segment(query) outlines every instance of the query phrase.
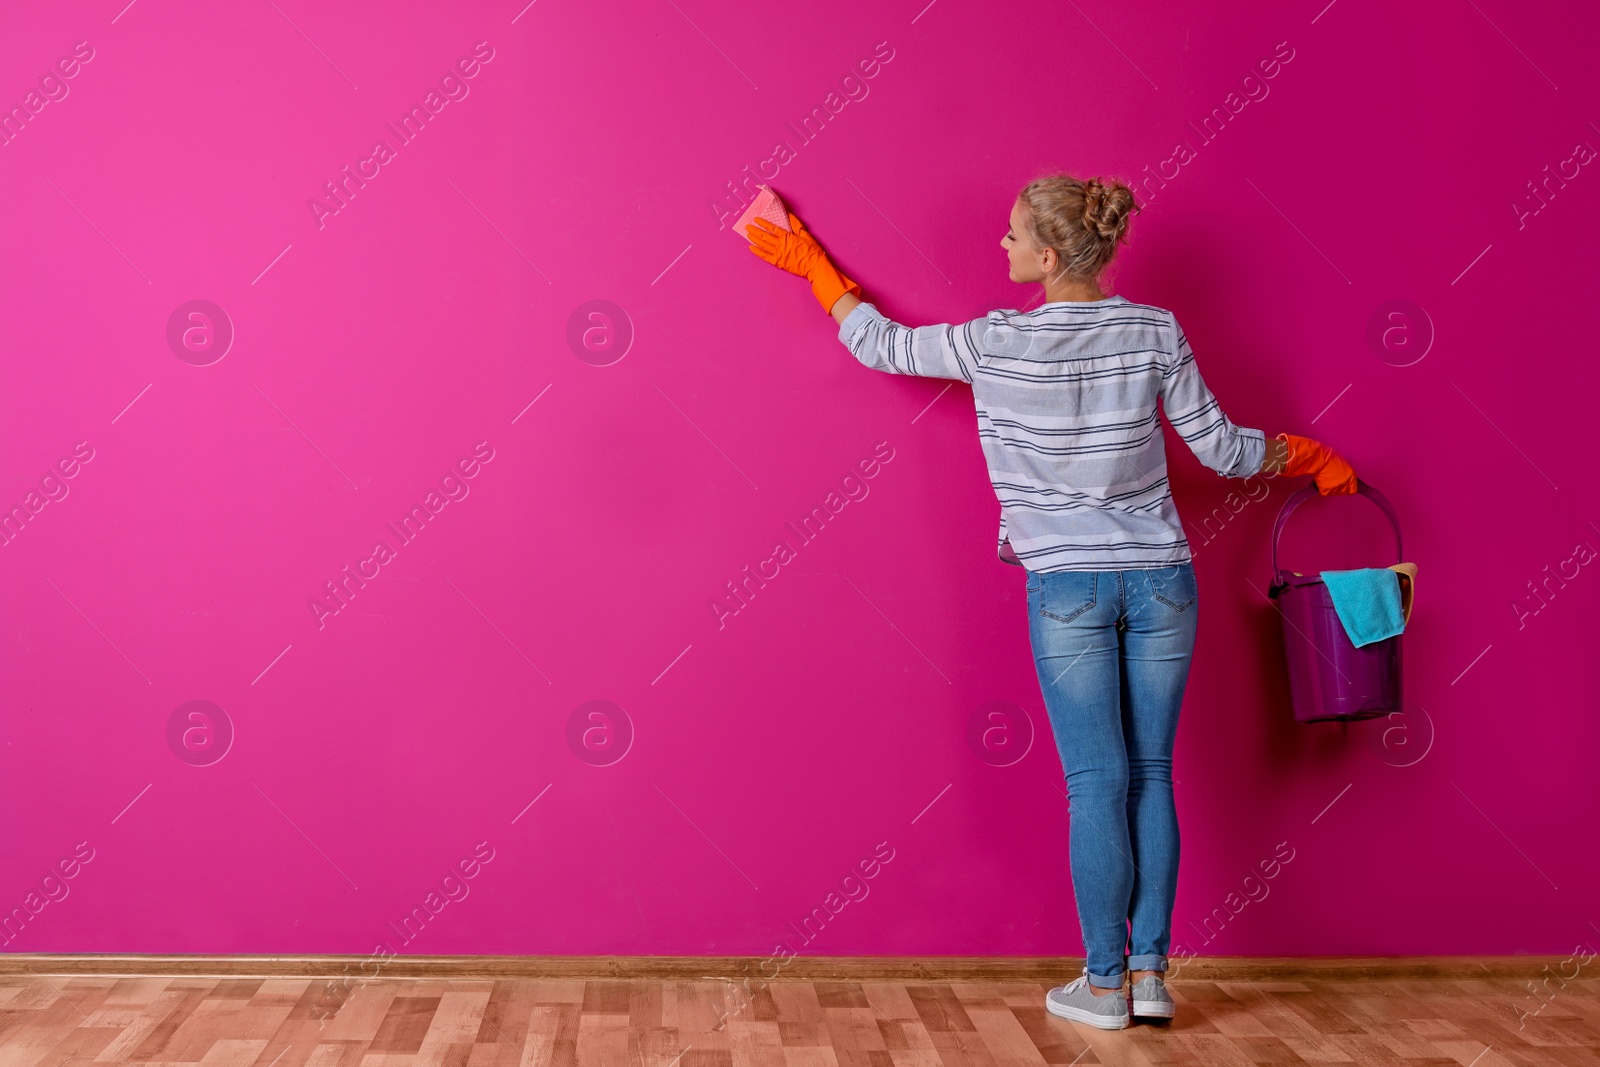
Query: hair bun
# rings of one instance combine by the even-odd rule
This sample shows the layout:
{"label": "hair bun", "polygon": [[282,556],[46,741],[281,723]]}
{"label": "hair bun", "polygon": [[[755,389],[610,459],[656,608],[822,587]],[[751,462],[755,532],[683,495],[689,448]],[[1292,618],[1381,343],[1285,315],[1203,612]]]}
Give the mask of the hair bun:
{"label": "hair bun", "polygon": [[1121,240],[1128,224],[1128,217],[1135,204],[1132,193],[1124,183],[1114,181],[1108,185],[1092,177],[1084,183],[1084,220],[1085,227],[1102,238],[1114,242]]}

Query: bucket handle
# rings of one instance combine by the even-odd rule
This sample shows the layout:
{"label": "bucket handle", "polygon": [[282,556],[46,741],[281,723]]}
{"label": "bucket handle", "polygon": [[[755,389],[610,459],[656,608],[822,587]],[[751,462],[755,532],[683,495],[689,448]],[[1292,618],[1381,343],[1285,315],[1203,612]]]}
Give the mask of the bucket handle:
{"label": "bucket handle", "polygon": [[[1283,529],[1291,513],[1313,495],[1319,493],[1313,482],[1294,492],[1283,504],[1278,514],[1273,531],[1271,553],[1273,573],[1273,583],[1277,581],[1280,573],[1278,565],[1278,543]],[[1357,478],[1357,494],[1366,496],[1379,506],[1388,518],[1394,530],[1397,562],[1404,562],[1400,525],[1394,510],[1385,497],[1377,489]]]}

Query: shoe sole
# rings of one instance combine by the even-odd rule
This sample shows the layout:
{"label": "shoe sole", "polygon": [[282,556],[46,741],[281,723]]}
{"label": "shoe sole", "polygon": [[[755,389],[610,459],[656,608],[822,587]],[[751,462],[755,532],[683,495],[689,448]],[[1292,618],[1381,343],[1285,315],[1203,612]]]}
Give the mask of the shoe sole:
{"label": "shoe sole", "polygon": [[1105,1030],[1118,1030],[1128,1027],[1129,1021],[1128,1016],[1104,1016],[1069,1006],[1059,1006],[1047,999],[1046,1003],[1047,1011],[1059,1017],[1093,1026]]}
{"label": "shoe sole", "polygon": [[1133,1000],[1131,1014],[1135,1016],[1158,1018],[1173,1018],[1175,1014],[1175,1004],[1156,1001],[1147,1001]]}

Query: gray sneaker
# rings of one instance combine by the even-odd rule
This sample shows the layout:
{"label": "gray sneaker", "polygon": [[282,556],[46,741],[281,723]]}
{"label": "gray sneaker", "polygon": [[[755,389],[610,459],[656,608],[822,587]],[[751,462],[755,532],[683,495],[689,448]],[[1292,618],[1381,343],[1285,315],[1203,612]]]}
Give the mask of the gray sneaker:
{"label": "gray sneaker", "polygon": [[1128,998],[1123,995],[1097,995],[1088,988],[1088,977],[1086,972],[1064,986],[1051,989],[1046,998],[1046,1009],[1056,1016],[1110,1030],[1126,1028],[1129,1024]]}
{"label": "gray sneaker", "polygon": [[1133,985],[1129,999],[1133,1016],[1171,1019],[1175,1014],[1175,1005],[1161,978],[1155,975],[1148,975]]}

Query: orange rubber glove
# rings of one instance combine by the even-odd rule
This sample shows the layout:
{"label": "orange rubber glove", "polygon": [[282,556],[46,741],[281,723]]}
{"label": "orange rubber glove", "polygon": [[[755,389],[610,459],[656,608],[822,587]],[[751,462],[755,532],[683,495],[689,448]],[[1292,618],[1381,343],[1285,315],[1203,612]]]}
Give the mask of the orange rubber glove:
{"label": "orange rubber glove", "polygon": [[1328,446],[1313,439],[1286,433],[1275,435],[1287,443],[1288,453],[1282,473],[1290,476],[1311,475],[1321,495],[1350,494],[1357,492],[1357,477],[1349,462]]}
{"label": "orange rubber glove", "polygon": [[759,216],[746,228],[752,252],[773,265],[808,280],[815,296],[825,313],[831,312],[833,305],[847,292],[860,296],[861,287],[838,271],[816,240],[792,212],[787,214],[793,232],[785,231]]}

